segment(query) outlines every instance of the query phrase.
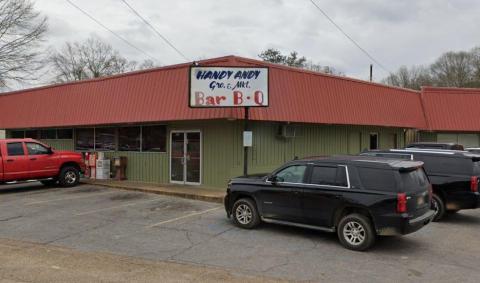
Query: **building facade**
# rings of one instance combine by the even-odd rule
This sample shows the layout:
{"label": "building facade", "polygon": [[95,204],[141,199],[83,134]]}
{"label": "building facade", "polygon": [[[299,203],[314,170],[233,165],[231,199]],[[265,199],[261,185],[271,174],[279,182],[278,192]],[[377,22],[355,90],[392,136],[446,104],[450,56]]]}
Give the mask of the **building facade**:
{"label": "building facade", "polygon": [[[7,137],[28,137],[38,139],[59,150],[67,150],[105,152],[105,157],[127,156],[127,176],[128,180],[157,183],[175,183],[224,188],[230,178],[242,175],[244,163],[243,133],[245,124],[242,108],[196,109],[188,107],[189,71],[191,64],[182,64],[93,80],[69,83],[9,93],[0,97],[0,128],[7,128]],[[250,109],[249,129],[253,134],[253,144],[248,151],[248,173],[269,172],[289,160],[316,155],[345,154],[356,154],[365,149],[402,147],[409,139],[409,130],[426,128],[419,92],[351,79],[296,69],[244,58],[230,56],[198,62],[205,66],[256,66],[269,68],[269,107]]]}

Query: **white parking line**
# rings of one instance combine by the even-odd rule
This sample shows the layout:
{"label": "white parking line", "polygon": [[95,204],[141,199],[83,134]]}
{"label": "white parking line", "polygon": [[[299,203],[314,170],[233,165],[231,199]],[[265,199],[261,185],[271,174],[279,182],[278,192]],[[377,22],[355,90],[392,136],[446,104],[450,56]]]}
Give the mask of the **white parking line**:
{"label": "white parking line", "polygon": [[212,211],[222,208],[222,206],[218,206],[220,207],[217,207],[209,209],[202,211],[189,214],[179,217],[164,221],[148,226],[147,227],[147,228],[151,228],[159,226],[165,224],[177,221],[183,219],[200,215],[205,214]]}
{"label": "white parking line", "polygon": [[85,215],[92,214],[99,212],[105,211],[112,210],[125,207],[137,205],[138,204],[151,202],[160,200],[165,198],[154,198],[156,199],[144,200],[146,201],[141,201],[130,203],[125,204],[111,207],[100,209],[95,210],[91,210],[86,212],[75,214],[75,216],[81,216]]}
{"label": "white parking line", "polygon": [[27,205],[34,205],[47,203],[59,201],[70,200],[78,199],[87,198],[105,195],[108,194],[117,193],[114,191],[107,191],[109,192],[104,192],[95,194],[79,196],[75,197],[69,197],[53,199],[40,201],[36,201],[25,204]]}

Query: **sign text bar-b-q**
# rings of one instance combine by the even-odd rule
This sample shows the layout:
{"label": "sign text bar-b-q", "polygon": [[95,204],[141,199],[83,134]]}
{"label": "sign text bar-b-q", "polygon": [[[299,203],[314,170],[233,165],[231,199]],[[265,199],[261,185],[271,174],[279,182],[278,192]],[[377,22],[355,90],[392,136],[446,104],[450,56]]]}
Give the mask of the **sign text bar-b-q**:
{"label": "sign text bar-b-q", "polygon": [[268,90],[268,68],[250,67],[191,67],[190,72],[189,106],[201,108],[208,107],[264,107],[268,106]]}

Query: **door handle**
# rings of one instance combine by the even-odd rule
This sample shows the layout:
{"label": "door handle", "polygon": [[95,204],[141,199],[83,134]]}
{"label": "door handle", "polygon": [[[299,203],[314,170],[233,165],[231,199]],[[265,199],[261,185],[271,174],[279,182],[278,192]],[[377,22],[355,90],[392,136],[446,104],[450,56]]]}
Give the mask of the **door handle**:
{"label": "door handle", "polygon": [[5,161],[10,162],[14,162],[14,160],[12,159],[8,159]]}
{"label": "door handle", "polygon": [[30,158],[30,160],[35,161],[33,160],[37,160],[37,158]]}

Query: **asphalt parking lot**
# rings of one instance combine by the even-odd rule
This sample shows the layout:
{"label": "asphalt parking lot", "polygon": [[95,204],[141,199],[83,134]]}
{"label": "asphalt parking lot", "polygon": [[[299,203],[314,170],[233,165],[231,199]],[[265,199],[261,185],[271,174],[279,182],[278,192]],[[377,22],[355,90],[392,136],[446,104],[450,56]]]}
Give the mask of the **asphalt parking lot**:
{"label": "asphalt parking lot", "polygon": [[222,268],[235,272],[293,280],[349,282],[397,282],[401,281],[480,282],[480,210],[463,211],[449,217],[441,223],[433,223],[416,233],[402,237],[381,238],[371,251],[362,253],[347,250],[340,246],[334,234],[289,227],[263,224],[257,230],[243,230],[235,227],[226,217],[222,206],[218,204],[136,192],[131,192],[86,185],[68,189],[58,188],[46,188],[37,184],[0,187],[0,238],[11,239],[72,248],[89,252],[105,252],[120,255],[126,255],[144,259],[169,261]]}

